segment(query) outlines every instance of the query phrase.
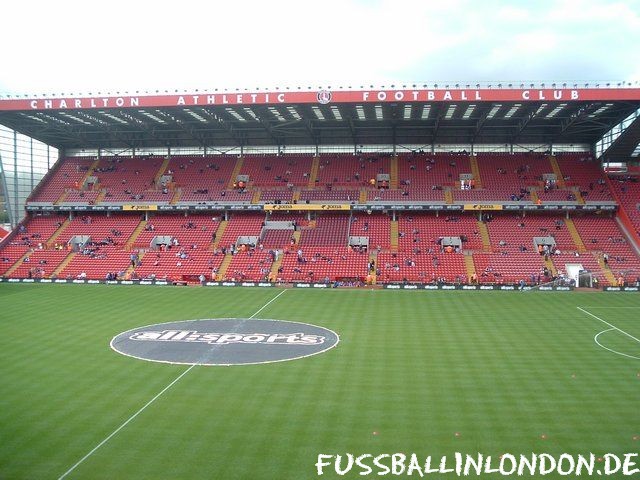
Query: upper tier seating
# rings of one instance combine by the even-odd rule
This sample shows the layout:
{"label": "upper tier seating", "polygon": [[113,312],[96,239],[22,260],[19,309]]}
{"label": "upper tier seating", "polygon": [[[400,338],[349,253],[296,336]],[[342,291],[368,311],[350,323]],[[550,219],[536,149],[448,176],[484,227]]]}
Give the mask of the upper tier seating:
{"label": "upper tier seating", "polygon": [[348,203],[357,202],[359,195],[359,191],[355,190],[302,190],[300,196],[300,201],[308,201],[311,203],[335,202],[344,203]]}
{"label": "upper tier seating", "polygon": [[[400,153],[396,158],[386,154],[322,154],[318,157],[299,154],[267,155],[250,155],[240,158],[235,155],[177,155],[167,159],[158,156],[130,157],[102,157],[91,171],[95,158],[70,158],[61,160],[29,201],[91,204],[98,203],[250,203],[255,199],[260,202],[292,202],[295,197],[303,202],[318,203],[328,202],[359,203],[361,197],[370,202],[418,203],[443,202],[447,199],[446,190],[452,190],[453,203],[476,202],[531,201],[529,190],[536,189],[541,200],[576,203],[580,201],[575,191],[580,191],[585,201],[611,201],[612,197],[598,164],[586,153],[562,153],[556,157],[565,186],[545,192],[541,175],[555,173],[551,158],[545,154],[531,153],[480,153],[472,160],[467,154],[445,153]],[[480,178],[477,189],[460,190],[460,174],[471,174],[473,162],[477,162]],[[249,181],[245,188],[233,188],[234,175],[249,175]],[[88,173],[95,175],[99,182],[93,186],[79,185]],[[375,182],[378,174],[389,174],[389,183],[382,188]],[[172,177],[170,182],[161,182],[161,174]],[[317,165],[316,181],[308,187]]]}
{"label": "upper tier seating", "polygon": [[[235,196],[228,189],[232,174],[238,160],[236,155],[210,155],[205,157],[201,156],[174,156],[170,159],[164,174],[172,177],[173,188],[181,189],[180,202],[198,202],[235,201]],[[243,194],[242,200],[246,197],[251,198]],[[224,199],[221,192],[225,192]]]}
{"label": "upper tier seating", "polygon": [[460,174],[467,174],[472,173],[469,156],[465,154],[441,153],[414,153],[410,154],[400,154],[397,159],[398,165],[398,188],[419,192],[433,191],[434,187],[453,187],[460,178]]}
{"label": "upper tier seating", "polygon": [[[29,199],[30,202],[48,202],[53,203],[57,201],[66,190],[74,190],[78,191],[82,186],[80,183],[95,160],[91,158],[69,158],[58,161],[45,180]],[[85,198],[84,202],[90,201]]]}
{"label": "upper tier seating", "polygon": [[309,182],[309,178],[311,171],[313,158],[309,155],[286,154],[281,156],[265,155],[245,155],[240,174],[249,176],[249,184],[254,186],[263,187],[268,187],[307,186]]}
{"label": "upper tier seating", "polygon": [[291,203],[293,198],[293,191],[286,189],[288,190],[265,190],[261,191],[259,202],[263,203]]}
{"label": "upper tier seating", "polygon": [[442,190],[429,188],[425,190],[424,187],[412,186],[405,186],[401,189],[389,189],[367,190],[367,201],[375,203],[380,202],[407,203],[413,204],[426,202],[437,203],[444,203],[445,199],[444,194]]}
{"label": "upper tier seating", "polygon": [[604,175],[598,162],[594,160],[590,154],[580,153],[562,153],[557,155],[556,158],[564,179],[565,184],[569,187],[574,186],[580,190],[585,201],[612,201],[613,199],[609,190],[605,183]]}
{"label": "upper tier seating", "polygon": [[506,201],[513,200],[515,196],[525,201],[530,200],[528,189],[533,186],[537,187],[542,185],[542,174],[553,174],[553,169],[547,156],[542,154],[518,154],[514,155],[506,153],[477,153],[477,160],[483,188],[490,191],[495,192],[494,200]]}
{"label": "upper tier seating", "polygon": [[104,202],[120,202],[129,203],[133,201],[152,202],[164,202],[168,203],[171,199],[169,195],[163,193],[155,182],[155,178],[164,160],[158,157],[130,157],[126,158],[114,157],[105,157],[100,160],[93,173],[97,179],[99,188],[106,190]]}
{"label": "upper tier seating", "polygon": [[361,154],[357,155],[347,154],[320,154],[319,167],[316,180],[316,184],[321,187],[325,187],[329,185],[336,187],[348,187],[352,189],[369,186],[369,181],[376,178],[377,174],[390,174],[390,169],[391,160],[389,156],[376,154]]}

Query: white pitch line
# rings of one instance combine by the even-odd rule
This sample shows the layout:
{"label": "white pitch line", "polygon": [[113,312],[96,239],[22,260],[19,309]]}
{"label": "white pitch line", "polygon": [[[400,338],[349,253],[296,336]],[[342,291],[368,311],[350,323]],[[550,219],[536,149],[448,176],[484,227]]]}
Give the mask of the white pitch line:
{"label": "white pitch line", "polygon": [[183,372],[175,379],[148,402],[134,414],[102,441],[81,459],[57,479],[59,480],[63,479],[107,442],[141,413],[171,387],[198,364],[193,364],[188,369]]}
{"label": "white pitch line", "polygon": [[640,306],[592,306],[587,307],[590,309],[640,309]]}
{"label": "white pitch line", "polygon": [[630,334],[610,323],[589,312],[586,310],[578,306],[577,308],[584,313],[594,318],[607,325],[613,329],[625,335],[639,343],[640,343],[640,339]]}
{"label": "white pitch line", "polygon": [[614,350],[604,345],[598,341],[598,337],[602,334],[603,334],[611,331],[615,329],[609,329],[605,330],[595,335],[594,339],[595,343],[604,349],[605,349],[613,353],[630,358],[640,360],[640,357],[635,356]]}
{"label": "white pitch line", "polygon": [[286,292],[286,289],[283,289],[278,295],[268,302],[256,312],[248,318],[250,318],[250,319],[255,317],[257,315],[268,306]]}
{"label": "white pitch line", "polygon": [[[132,421],[148,407],[154,403],[154,402],[188,373],[199,364],[193,364],[183,372],[149,401],[102,441],[57,479],[60,480],[64,479],[80,465],[92,455]],[[253,318],[287,291],[283,289],[280,293],[268,302],[252,315],[248,318]]]}

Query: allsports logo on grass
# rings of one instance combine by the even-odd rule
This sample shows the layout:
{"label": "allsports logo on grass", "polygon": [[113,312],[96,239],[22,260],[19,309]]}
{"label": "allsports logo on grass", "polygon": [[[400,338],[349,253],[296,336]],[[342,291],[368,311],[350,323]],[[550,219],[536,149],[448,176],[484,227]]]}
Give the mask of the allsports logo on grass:
{"label": "allsports logo on grass", "polygon": [[266,319],[244,318],[218,318],[178,321],[158,324],[135,328],[116,335],[111,342],[111,348],[121,354],[139,359],[163,363],[201,365],[242,365],[270,363],[309,357],[326,351],[337,345],[339,341],[338,335],[327,328],[300,322]]}
{"label": "allsports logo on grass", "polygon": [[186,342],[201,342],[218,345],[237,344],[248,344],[253,345],[257,344],[274,345],[318,345],[324,343],[325,337],[323,336],[306,334],[301,332],[286,334],[253,333],[249,334],[237,333],[207,333],[189,330],[164,330],[160,331],[147,331],[137,332],[129,337],[134,340],[145,341]]}

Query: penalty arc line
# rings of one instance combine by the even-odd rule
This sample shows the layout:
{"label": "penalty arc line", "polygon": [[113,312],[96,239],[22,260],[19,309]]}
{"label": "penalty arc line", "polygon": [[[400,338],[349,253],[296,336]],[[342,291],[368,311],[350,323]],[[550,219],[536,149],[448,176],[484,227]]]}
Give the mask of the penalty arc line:
{"label": "penalty arc line", "polygon": [[[105,444],[152,404],[168,390],[180,380],[195,367],[199,364],[193,364],[184,371],[143,406],[123,423],[70,468],[57,479],[60,480],[64,479]],[[253,318],[287,291],[283,290],[264,305],[249,318]]]}
{"label": "penalty arc line", "polygon": [[639,339],[610,323],[589,312],[578,306],[577,308],[584,313],[598,320],[607,325],[613,329],[629,337],[639,343],[640,343],[640,339]]}
{"label": "penalty arc line", "polygon": [[[615,330],[630,338],[639,343],[640,343],[640,339],[619,328],[612,324],[591,313],[584,309],[578,306],[577,308],[584,313],[596,319],[612,328],[606,331]],[[605,332],[600,332],[595,338],[596,343],[604,348],[597,340],[598,335]],[[633,358],[638,358],[636,357],[630,357]],[[619,353],[618,351],[614,353]],[[627,356],[629,355],[624,355]]]}
{"label": "penalty arc line", "polygon": [[604,345],[598,341],[598,337],[603,334],[615,330],[611,328],[606,330],[605,330],[595,335],[594,339],[595,343],[604,349],[616,354],[629,358],[640,360],[640,357],[635,356],[614,350]]}

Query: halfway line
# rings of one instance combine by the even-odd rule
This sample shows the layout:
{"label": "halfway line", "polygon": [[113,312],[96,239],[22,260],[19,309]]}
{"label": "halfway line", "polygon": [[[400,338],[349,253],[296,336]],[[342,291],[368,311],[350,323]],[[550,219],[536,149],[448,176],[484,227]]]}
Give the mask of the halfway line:
{"label": "halfway line", "polygon": [[[132,421],[148,407],[195,367],[199,364],[193,364],[183,372],[142,407],[96,446],[75,464],[59,477],[58,480],[62,480],[66,477],[107,442]],[[253,318],[273,302],[286,292],[286,290],[282,290],[279,294],[265,304],[249,318]]]}
{"label": "halfway line", "polygon": [[257,315],[269,305],[276,300],[287,291],[283,289],[280,293],[268,302],[252,315],[248,318],[253,318]]}

